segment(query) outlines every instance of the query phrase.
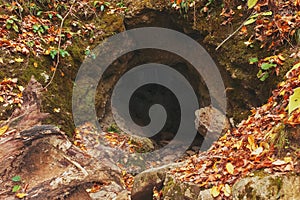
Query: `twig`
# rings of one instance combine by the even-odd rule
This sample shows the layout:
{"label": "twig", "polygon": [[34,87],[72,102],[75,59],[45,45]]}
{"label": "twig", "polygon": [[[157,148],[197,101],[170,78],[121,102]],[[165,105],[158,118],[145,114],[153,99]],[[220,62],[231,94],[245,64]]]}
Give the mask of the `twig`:
{"label": "twig", "polygon": [[59,51],[61,47],[62,34],[62,30],[64,22],[67,17],[70,13],[72,9],[73,5],[72,4],[70,8],[64,17],[61,21],[59,32],[59,39],[58,46],[57,59],[54,69],[53,73],[50,80],[44,88],[45,89],[51,84],[54,78],[59,64],[60,58],[60,53]]}
{"label": "twig", "polygon": [[283,34],[276,21],[274,21],[274,23],[276,26],[279,32],[288,43],[292,48],[295,48],[288,38]]}
{"label": "twig", "polygon": [[245,23],[250,17],[251,16],[252,16],[252,12],[249,16],[249,17],[247,17],[237,29],[232,33],[224,40],[217,46],[215,50],[217,50],[225,43],[233,36],[243,27]]}
{"label": "twig", "polygon": [[62,156],[75,166],[82,171],[82,173],[86,176],[90,175],[88,173],[78,162],[71,160],[71,158],[70,158],[65,155]]}

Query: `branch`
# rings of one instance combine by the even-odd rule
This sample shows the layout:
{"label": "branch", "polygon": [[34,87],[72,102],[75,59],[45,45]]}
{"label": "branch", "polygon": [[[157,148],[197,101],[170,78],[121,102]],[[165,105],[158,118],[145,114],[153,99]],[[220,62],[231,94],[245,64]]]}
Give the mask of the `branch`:
{"label": "branch", "polygon": [[250,17],[251,16],[252,16],[252,12],[249,16],[249,17],[247,17],[239,27],[232,33],[224,40],[217,46],[215,50],[217,50],[225,43],[233,36],[243,27],[245,23]]}
{"label": "branch", "polygon": [[69,10],[64,17],[61,22],[59,32],[59,39],[58,46],[57,61],[54,68],[54,71],[49,82],[48,83],[44,88],[45,89],[51,84],[55,76],[60,60],[60,53],[59,51],[61,47],[62,34],[62,30],[64,22],[67,17],[70,13],[72,9],[73,5],[72,4]]}

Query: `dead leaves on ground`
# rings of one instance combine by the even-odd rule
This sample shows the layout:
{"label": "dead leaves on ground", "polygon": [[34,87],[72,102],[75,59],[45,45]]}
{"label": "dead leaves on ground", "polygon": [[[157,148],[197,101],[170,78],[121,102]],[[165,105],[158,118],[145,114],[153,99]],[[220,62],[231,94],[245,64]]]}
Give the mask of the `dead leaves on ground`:
{"label": "dead leaves on ground", "polygon": [[[210,189],[211,196],[223,199],[230,199],[231,189],[232,185],[240,178],[249,175],[256,170],[263,170],[268,173],[275,173],[300,172],[300,154],[292,149],[292,143],[287,143],[288,139],[287,127],[291,128],[300,125],[300,107],[288,114],[288,106],[290,97],[294,92],[296,88],[300,87],[300,68],[297,67],[287,73],[286,80],[279,84],[277,89],[273,91],[273,96],[269,98],[268,102],[261,107],[252,110],[252,115],[247,119],[242,121],[236,129],[229,131],[215,143],[209,151],[200,153],[189,158],[186,165],[171,171],[179,181],[196,183],[203,188]],[[284,151],[280,156],[281,150]]]}

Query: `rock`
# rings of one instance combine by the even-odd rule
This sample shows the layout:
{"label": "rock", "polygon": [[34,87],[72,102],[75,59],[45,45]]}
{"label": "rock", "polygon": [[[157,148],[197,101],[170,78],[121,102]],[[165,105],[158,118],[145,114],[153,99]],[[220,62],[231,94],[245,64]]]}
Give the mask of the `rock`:
{"label": "rock", "polygon": [[213,199],[211,195],[210,194],[209,190],[202,190],[198,185],[191,183],[184,182],[180,182],[173,177],[172,174],[167,174],[162,191],[163,191],[163,194],[164,200],[208,200]]}
{"label": "rock", "polygon": [[234,200],[243,199],[249,199],[272,200],[279,199],[283,200],[300,199],[300,176],[292,175],[270,175],[264,174],[262,175],[255,175],[257,176],[243,178],[234,184],[232,191],[233,197]]}
{"label": "rock", "polygon": [[123,191],[119,193],[115,200],[131,200],[129,192],[127,190],[123,190]]}
{"label": "rock", "polygon": [[195,127],[198,131],[198,132],[204,136],[208,136],[210,138],[214,140],[218,139],[218,138],[221,134],[222,133],[226,132],[231,126],[229,121],[223,113],[217,109],[212,107],[213,106],[209,106],[205,107],[195,111],[195,117],[196,115],[195,123]]}
{"label": "rock", "polygon": [[213,200],[214,199],[210,193],[210,190],[209,189],[205,189],[207,190],[200,191],[199,195],[197,199],[198,200]]}
{"label": "rock", "polygon": [[171,164],[147,170],[137,175],[134,179],[133,190],[132,188],[131,196],[132,200],[142,200],[140,199],[147,200],[152,200],[153,192],[153,188],[156,187],[157,189],[161,189],[165,180],[166,174],[170,169],[177,167],[183,164],[184,163],[173,163],[175,164]]}

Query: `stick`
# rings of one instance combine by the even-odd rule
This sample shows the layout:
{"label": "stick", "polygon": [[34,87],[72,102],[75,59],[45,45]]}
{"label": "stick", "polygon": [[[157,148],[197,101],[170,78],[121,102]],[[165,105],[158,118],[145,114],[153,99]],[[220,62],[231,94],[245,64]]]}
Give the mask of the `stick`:
{"label": "stick", "polygon": [[49,82],[48,83],[44,88],[45,89],[51,84],[54,78],[59,64],[60,58],[60,53],[59,51],[61,46],[62,32],[63,25],[65,20],[70,13],[72,9],[73,5],[72,4],[69,10],[64,17],[61,22],[60,26],[59,35],[58,50],[57,57],[57,61],[54,68],[54,71]]}
{"label": "stick", "polygon": [[224,40],[217,46],[215,50],[217,50],[225,43],[234,35],[243,27],[245,23],[250,17],[251,15],[252,17],[252,12],[249,17],[247,17],[241,25],[232,33]]}

